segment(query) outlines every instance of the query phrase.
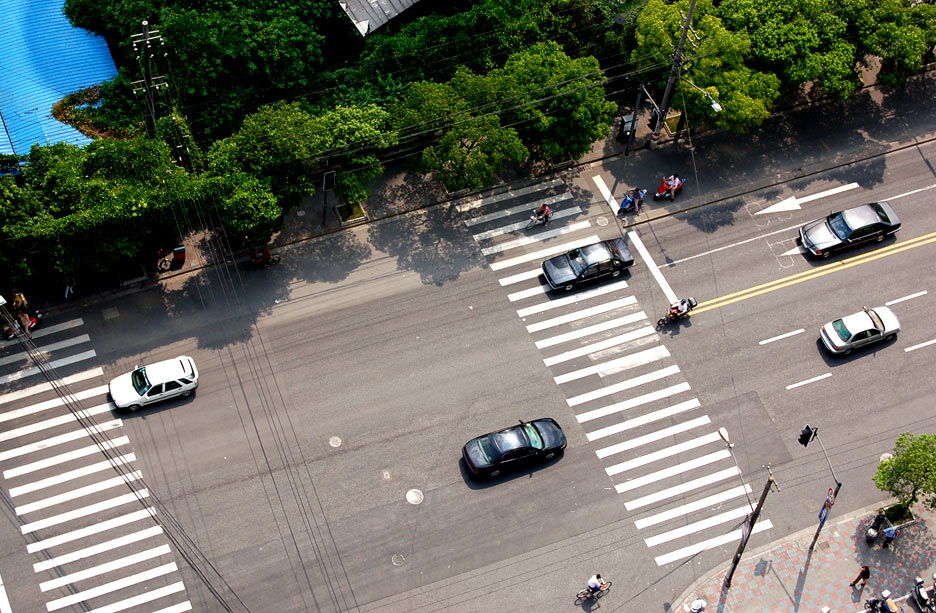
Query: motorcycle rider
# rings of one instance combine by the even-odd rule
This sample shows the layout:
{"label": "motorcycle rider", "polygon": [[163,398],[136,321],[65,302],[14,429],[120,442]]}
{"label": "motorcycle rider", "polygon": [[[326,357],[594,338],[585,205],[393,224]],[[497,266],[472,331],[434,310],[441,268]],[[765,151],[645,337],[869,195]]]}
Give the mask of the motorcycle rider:
{"label": "motorcycle rider", "polygon": [[664,182],[668,188],[666,194],[671,198],[669,199],[674,199],[675,195],[675,190],[679,182],[679,175],[675,173],[664,178]]}
{"label": "motorcycle rider", "polygon": [[689,304],[687,299],[682,299],[672,304],[670,310],[670,316],[674,318],[684,316],[689,310]]}
{"label": "motorcycle rider", "polygon": [[898,606],[891,596],[891,592],[888,590],[884,590],[881,594],[882,600],[881,605],[881,610],[885,613],[899,613],[904,610]]}

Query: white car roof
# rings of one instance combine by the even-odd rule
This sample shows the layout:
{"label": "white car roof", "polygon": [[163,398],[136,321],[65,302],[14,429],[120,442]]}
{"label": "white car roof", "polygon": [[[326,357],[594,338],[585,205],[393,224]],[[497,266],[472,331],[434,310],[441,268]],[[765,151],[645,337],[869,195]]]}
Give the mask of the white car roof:
{"label": "white car roof", "polygon": [[152,385],[178,379],[186,376],[190,377],[193,375],[191,366],[192,360],[189,356],[179,356],[179,357],[145,366],[147,378]]}

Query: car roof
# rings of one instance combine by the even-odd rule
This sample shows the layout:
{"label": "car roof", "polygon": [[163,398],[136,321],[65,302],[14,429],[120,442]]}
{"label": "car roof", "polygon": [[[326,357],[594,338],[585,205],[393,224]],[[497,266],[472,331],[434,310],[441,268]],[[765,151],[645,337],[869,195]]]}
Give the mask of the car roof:
{"label": "car roof", "polygon": [[606,261],[612,257],[611,251],[605,243],[606,242],[600,242],[581,248],[582,255],[587,264]]}
{"label": "car roof", "polygon": [[873,321],[869,314],[865,310],[857,313],[843,317],[842,320],[848,331],[853,334],[875,328]]}
{"label": "car roof", "polygon": [[191,376],[190,358],[186,356],[179,356],[179,357],[145,366],[147,378],[153,385],[187,376]]}
{"label": "car roof", "polygon": [[850,228],[855,229],[878,223],[882,221],[877,212],[871,204],[865,204],[853,208],[842,211],[843,217]]}

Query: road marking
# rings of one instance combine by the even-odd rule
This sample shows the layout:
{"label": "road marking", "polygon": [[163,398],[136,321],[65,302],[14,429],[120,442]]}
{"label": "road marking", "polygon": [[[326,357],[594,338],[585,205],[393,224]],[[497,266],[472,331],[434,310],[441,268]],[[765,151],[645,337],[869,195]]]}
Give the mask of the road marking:
{"label": "road marking", "polygon": [[688,383],[684,382],[672,386],[610,405],[582,413],[576,416],[578,423],[584,423],[602,417],[627,410],[653,401],[669,397],[687,391],[691,389]]}
{"label": "road marking", "polygon": [[543,241],[547,239],[555,238],[580,231],[591,227],[590,221],[586,220],[550,230],[543,231],[531,236],[525,236],[486,247],[481,249],[481,253],[485,256],[496,255],[512,249]]}
{"label": "road marking", "polygon": [[0,433],[0,442],[12,440],[30,434],[34,434],[43,430],[67,424],[75,423],[80,419],[89,419],[94,416],[110,412],[114,409],[114,405],[110,403],[106,403],[86,409],[79,410],[74,413],[69,413],[32,424]]}
{"label": "road marking", "polygon": [[654,335],[656,331],[654,327],[650,326],[646,326],[621,335],[616,336],[544,359],[545,366],[550,366],[591,354],[644,337]]}
{"label": "road marking", "polygon": [[[502,226],[473,235],[474,239],[479,242],[514,232],[525,230],[530,222],[530,218]],[[551,212],[550,219],[551,221],[580,214],[583,211],[577,206]],[[517,212],[521,212],[508,209],[506,213]],[[567,198],[571,198],[572,194],[567,194]],[[524,210],[531,210],[523,206]],[[471,221],[478,223],[475,219]],[[540,203],[530,203],[534,205]]]}
{"label": "road marking", "polygon": [[598,458],[603,458],[647,444],[702,426],[710,424],[711,421],[707,414],[698,418],[677,424],[649,434],[604,448],[595,451]]}
{"label": "road marking", "polygon": [[652,547],[705,530],[736,519],[747,516],[750,512],[750,506],[744,506],[721,513],[667,532],[645,539],[645,542],[648,547]]}
{"label": "road marking", "polygon": [[651,255],[637,234],[633,232],[628,232],[627,236],[638,252],[652,275],[657,282],[670,304],[678,301],[678,297],[669,285],[663,276],[662,272],[653,260]]}
{"label": "road marking", "polygon": [[760,341],[759,340],[759,345],[763,345],[779,340],[794,336],[801,333],[805,332],[805,329],[799,329],[793,331]]}
{"label": "road marking", "polygon": [[153,612],[156,613],[184,613],[192,610],[192,604],[188,601],[183,602]]}
{"label": "road marking", "polygon": [[918,349],[934,344],[936,344],[936,339],[932,339],[934,340],[927,341],[904,349],[905,352],[909,352]]}
{"label": "road marking", "polygon": [[561,298],[551,300],[535,305],[517,310],[518,317],[524,318],[530,315],[539,313],[573,304],[597,297],[626,289],[628,286],[627,282],[622,280],[602,285],[583,292],[567,295]]}
{"label": "road marking", "polygon": [[599,241],[598,235],[592,235],[586,238],[558,245],[555,245],[549,248],[508,259],[491,263],[489,268],[494,271],[533,261],[545,259],[554,255],[567,252],[574,248],[580,248]]}
{"label": "road marking", "polygon": [[[65,398],[57,397],[52,399],[22,408],[2,413],[0,413],[0,422],[4,422],[41,412],[53,408],[59,407],[65,405]],[[98,396],[106,394],[108,390],[108,385],[103,385],[73,394],[72,398],[77,401],[86,400]]]}
{"label": "road marking", "polygon": [[163,533],[161,526],[153,526],[124,536],[91,546],[50,559],[33,564],[34,572],[38,573],[52,568],[86,558],[130,544],[158,536]]}
{"label": "road marking", "polygon": [[831,372],[822,375],[792,384],[786,386],[786,389],[789,390],[821,380],[832,376]]}
{"label": "road marking", "polygon": [[634,499],[625,503],[625,508],[629,511],[671,498],[676,496],[738,475],[739,471],[735,465],[726,469],[701,477],[652,493],[640,498]]}
{"label": "road marking", "polygon": [[[672,509],[635,521],[635,525],[639,530],[680,517],[706,508],[715,506],[732,499],[752,493],[751,486],[746,484],[742,487],[738,486]],[[713,433],[716,439],[720,440],[717,433]]]}
{"label": "road marking", "polygon": [[[508,300],[512,302],[532,297],[545,295],[550,291],[550,287],[546,284],[540,284],[540,285],[521,291],[508,294]],[[540,270],[537,270],[535,276],[540,276]]]}
{"label": "road marking", "polygon": [[64,597],[46,603],[47,610],[51,612],[77,603],[86,601],[99,596],[162,576],[178,571],[175,561],[142,572],[91,588],[83,592],[74,593]]}
{"label": "road marking", "polygon": [[732,457],[730,453],[727,449],[722,449],[715,452],[674,465],[661,470],[626,481],[615,486],[615,490],[619,493],[623,493],[646,485],[655,483],[664,479]]}
{"label": "road marking", "polygon": [[49,326],[44,326],[32,333],[32,338],[35,339],[63,331],[78,327],[84,324],[83,320],[80,318]]}
{"label": "road marking", "polygon": [[662,379],[680,373],[678,365],[671,365],[671,366],[649,373],[623,381],[613,385],[601,388],[567,399],[568,406],[573,407],[588,402],[592,400],[610,395],[648,383]]}
{"label": "road marking", "polygon": [[[46,381],[45,383],[39,384],[0,396],[0,404],[11,402],[47,391],[52,389],[52,385]],[[60,385],[69,385],[83,381],[87,379],[103,375],[103,370],[99,367],[93,369],[65,377],[61,380]],[[10,415],[16,411],[0,415],[0,422],[13,419]],[[62,403],[61,399],[54,399],[48,402],[59,402],[51,406],[60,406]],[[107,386],[103,386],[105,390]]]}
{"label": "road marking", "polygon": [[538,267],[523,273],[520,273],[507,277],[499,279],[499,283],[503,286],[505,286],[531,279],[539,277],[542,273],[542,267]]}
{"label": "road marking", "polygon": [[[36,348],[39,353],[47,355],[54,351],[90,341],[90,336],[86,334],[80,336],[71,338],[41,346]],[[29,359],[29,355],[25,352],[19,352],[0,359],[0,365],[14,364]]]}
{"label": "road marking", "polygon": [[129,453],[107,460],[95,463],[18,487],[10,488],[9,493],[10,499],[18,496],[61,484],[69,481],[119,466],[128,465],[137,459],[134,453]]}
{"label": "road marking", "polygon": [[780,202],[759,211],[755,212],[755,215],[778,212],[782,212],[794,210],[799,210],[801,204],[832,195],[858,188],[859,183],[851,183],[849,184],[840,186],[826,190],[822,192],[799,198],[794,195],[787,198]]}
{"label": "road marking", "polygon": [[[725,535],[704,541],[655,558],[656,563],[660,566],[689,557],[706,550],[722,546],[741,539],[741,529],[739,528]],[[758,521],[750,533],[755,534],[767,530],[773,527],[769,519]]]}
{"label": "road marking", "polygon": [[88,446],[62,454],[6,470],[3,474],[4,479],[11,479],[17,477],[39,470],[67,462],[82,457],[99,453],[104,450],[113,449],[120,446],[129,445],[129,439],[126,435],[110,440],[104,441],[100,444]]}
{"label": "road marking", "polygon": [[32,512],[50,507],[85,496],[128,484],[142,478],[142,471],[134,471],[127,474],[104,480],[54,496],[19,506],[14,508],[15,513],[21,517]]}
{"label": "road marking", "polygon": [[111,561],[67,575],[61,576],[39,584],[40,590],[43,592],[77,582],[86,579],[134,565],[156,557],[171,554],[169,544],[165,544],[141,552]]}
{"label": "road marking", "polygon": [[542,349],[595,334],[615,328],[625,326],[646,319],[646,314],[642,311],[613,319],[584,328],[545,339],[536,342],[535,345],[538,349]]}
{"label": "road marking", "polygon": [[456,205],[457,212],[466,212],[480,207],[525,195],[558,186],[563,184],[563,179],[553,179],[553,180],[533,185],[515,190],[510,190],[491,196],[481,197]]}
{"label": "road marking", "polygon": [[597,374],[601,375],[611,370],[618,372],[638,367],[671,356],[666,346],[659,345],[654,347],[605,362],[567,373],[554,377],[554,383],[561,384],[576,380]]}
{"label": "road marking", "polygon": [[885,303],[885,306],[888,306],[912,299],[926,295],[928,291],[924,290],[923,291],[917,292]]}
{"label": "road marking", "polygon": [[45,449],[57,445],[69,442],[93,435],[94,434],[100,434],[121,427],[122,423],[121,419],[117,419],[98,424],[90,427],[60,435],[17,448],[11,449],[0,453],[0,461],[3,461]]}
{"label": "road marking", "polygon": [[141,498],[149,497],[148,490],[143,489],[77,509],[21,525],[21,534],[28,534],[49,527],[94,514],[123,505],[139,502]]}
{"label": "road marking", "polygon": [[567,323],[591,317],[595,315],[612,311],[631,305],[636,304],[636,298],[632,296],[585,309],[569,314],[557,317],[526,326],[527,331],[531,333],[536,332]]}
{"label": "road marking", "polygon": [[760,235],[701,253],[664,264],[660,267],[671,267],[684,262],[716,253],[724,250],[731,249],[740,245],[763,239],[776,234],[788,232],[792,230],[800,228],[803,224],[796,225]]}
{"label": "road marking", "polygon": [[[182,581],[140,594],[106,606],[92,610],[88,613],[117,613],[167,596],[176,593],[184,591],[185,587]],[[179,613],[191,610],[191,604],[187,601],[161,610],[155,613]]]}
{"label": "road marking", "polygon": [[597,175],[593,177],[593,181],[604,199],[609,206],[611,214],[616,216],[620,208],[612,194],[610,189],[606,185],[601,176]]}
{"label": "road marking", "polygon": [[888,201],[894,200],[912,195],[918,193],[936,188],[936,184],[932,184],[925,187],[917,189],[897,195],[882,199]]}
{"label": "road marking", "polygon": [[[610,426],[586,433],[587,440],[590,442],[654,422],[686,411],[696,409],[702,405],[696,398],[662,409]],[[609,472],[606,468],[609,475],[623,472],[619,470],[614,473]]]}
{"label": "road marking", "polygon": [[[96,353],[93,349],[77,354],[55,360],[49,361],[48,367],[53,368],[58,368],[96,357]],[[21,370],[7,375],[0,376],[0,384],[12,382],[40,373],[39,367],[33,366]]]}
{"label": "road marking", "polygon": [[33,553],[44,550],[79,539],[106,531],[138,521],[151,518],[156,515],[156,509],[150,507],[142,510],[137,511],[86,527],[39,541],[27,544],[27,553]]}

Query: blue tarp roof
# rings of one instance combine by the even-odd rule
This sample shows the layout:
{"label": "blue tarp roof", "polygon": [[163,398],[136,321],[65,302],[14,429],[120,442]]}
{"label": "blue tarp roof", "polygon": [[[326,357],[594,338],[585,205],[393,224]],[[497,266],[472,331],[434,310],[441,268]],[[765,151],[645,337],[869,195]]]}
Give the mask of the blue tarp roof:
{"label": "blue tarp roof", "polygon": [[0,128],[0,153],[26,155],[34,143],[50,144],[62,141],[84,145],[92,140],[73,128],[57,121],[51,115],[52,105],[68,94],[113,78],[117,71],[104,39],[81,29],[73,27],[63,13],[64,0],[0,0]]}

